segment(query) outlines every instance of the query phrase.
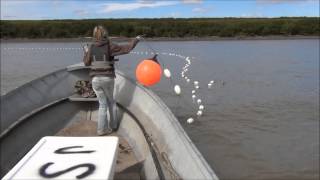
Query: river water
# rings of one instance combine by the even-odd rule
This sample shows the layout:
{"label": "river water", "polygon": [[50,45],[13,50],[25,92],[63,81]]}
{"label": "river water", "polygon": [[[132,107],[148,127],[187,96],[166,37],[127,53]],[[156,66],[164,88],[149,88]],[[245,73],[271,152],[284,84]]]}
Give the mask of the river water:
{"label": "river water", "polygon": [[[319,179],[319,39],[312,40],[276,40],[216,41],[142,42],[134,49],[134,53],[121,56],[117,67],[133,78],[135,68],[141,59],[152,57],[150,46],[155,50],[166,55],[159,55],[160,62],[170,69],[173,75],[172,81],[163,78],[159,84],[151,88],[160,96],[178,118],[190,137],[208,162],[221,179]],[[40,42],[1,43],[1,95],[35,78],[64,67],[82,61],[81,43],[69,42],[56,42],[52,43]],[[193,82],[198,80],[200,88],[196,93],[197,97],[202,99],[202,103],[205,107],[203,115],[198,119],[196,115],[198,107],[192,100],[190,92],[194,89]],[[192,80],[189,84],[181,76],[181,70],[186,61],[176,55],[188,56],[191,60],[191,65],[186,75]],[[182,88],[181,96],[174,95],[173,88],[174,84],[179,84]],[[212,80],[216,81],[211,89],[207,89],[207,84]],[[190,117],[195,118],[195,123],[189,124],[185,121]],[[175,53],[169,56],[167,53]]]}

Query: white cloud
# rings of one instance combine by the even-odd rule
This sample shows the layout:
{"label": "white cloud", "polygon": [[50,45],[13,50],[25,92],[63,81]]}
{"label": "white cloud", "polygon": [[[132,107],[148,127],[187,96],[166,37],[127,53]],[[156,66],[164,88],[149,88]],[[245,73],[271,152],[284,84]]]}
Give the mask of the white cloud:
{"label": "white cloud", "polygon": [[6,19],[13,19],[17,18],[17,16],[7,15],[2,16]]}
{"label": "white cloud", "polygon": [[168,16],[174,18],[178,18],[182,15],[178,12],[173,12]]}
{"label": "white cloud", "polygon": [[152,0],[137,0],[138,3],[152,3],[154,1]]}
{"label": "white cloud", "polygon": [[268,4],[272,4],[287,3],[297,3],[312,2],[319,2],[319,0],[256,0],[256,2],[261,3]]}
{"label": "white cloud", "polygon": [[21,7],[28,5],[38,3],[35,1],[20,1],[10,0],[12,1],[6,0],[1,0],[1,5],[0,9],[1,15],[1,19],[6,19],[10,20],[11,19],[15,19],[23,17],[25,11],[21,11],[22,8]]}
{"label": "white cloud", "polygon": [[73,13],[79,16],[85,16],[89,14],[90,13],[86,10],[82,9],[79,9],[72,11],[75,12]]}
{"label": "white cloud", "polygon": [[62,4],[62,1],[54,0],[52,1],[53,5],[57,6]]}
{"label": "white cloud", "polygon": [[150,2],[143,0],[145,1],[140,1],[133,3],[109,3],[104,5],[103,12],[107,12],[107,13],[111,12],[120,11],[130,11],[142,8],[151,8],[165,6],[169,6],[174,5],[178,3],[177,1],[160,1],[154,2],[150,1]]}
{"label": "white cloud", "polygon": [[181,0],[183,4],[184,3],[189,4],[193,4],[202,3],[202,0]]}
{"label": "white cloud", "polygon": [[245,13],[243,14],[239,17],[246,18],[258,18],[267,17],[262,15],[264,14],[258,13]]}
{"label": "white cloud", "polygon": [[204,13],[208,11],[208,9],[204,8],[196,7],[198,8],[194,8],[193,7],[192,12],[199,13]]}

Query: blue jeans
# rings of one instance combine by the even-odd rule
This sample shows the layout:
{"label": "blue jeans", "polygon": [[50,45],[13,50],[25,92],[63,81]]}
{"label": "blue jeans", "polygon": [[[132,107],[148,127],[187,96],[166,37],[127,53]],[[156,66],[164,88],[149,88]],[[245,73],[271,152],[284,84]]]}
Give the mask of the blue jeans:
{"label": "blue jeans", "polygon": [[118,124],[116,116],[116,102],[114,99],[114,78],[110,77],[102,76],[94,76],[92,80],[92,85],[93,89],[96,94],[99,101],[98,121],[96,122],[98,123],[97,128],[97,133],[100,134],[106,133],[112,129],[116,129]]}

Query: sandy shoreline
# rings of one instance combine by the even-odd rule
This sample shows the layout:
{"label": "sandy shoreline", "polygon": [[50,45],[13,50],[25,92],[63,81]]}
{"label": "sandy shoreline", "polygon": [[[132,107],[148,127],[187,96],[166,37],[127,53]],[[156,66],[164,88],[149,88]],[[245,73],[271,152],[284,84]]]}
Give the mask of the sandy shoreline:
{"label": "sandy shoreline", "polygon": [[[219,37],[215,36],[213,37],[188,37],[178,38],[162,37],[150,38],[146,38],[146,40],[151,41],[217,41],[248,40],[287,40],[308,39],[320,39],[320,36],[258,36],[238,37]],[[22,38],[19,38],[15,39],[1,39],[1,42],[6,42],[4,43],[11,42],[31,42],[29,41],[36,42],[84,42],[91,41],[91,38],[70,38],[50,39],[36,39]],[[112,40],[119,41],[126,41],[130,39],[131,38],[121,37],[111,37]]]}

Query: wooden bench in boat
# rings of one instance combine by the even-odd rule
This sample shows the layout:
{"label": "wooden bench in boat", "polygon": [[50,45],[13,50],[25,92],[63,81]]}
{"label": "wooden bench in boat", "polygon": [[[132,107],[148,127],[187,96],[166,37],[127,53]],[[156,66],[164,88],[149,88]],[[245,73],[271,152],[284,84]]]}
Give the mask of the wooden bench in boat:
{"label": "wooden bench in boat", "polygon": [[96,98],[89,98],[81,97],[81,96],[77,94],[74,94],[68,98],[70,99],[68,100],[73,101],[80,101],[84,102],[89,101],[98,101],[98,99]]}

